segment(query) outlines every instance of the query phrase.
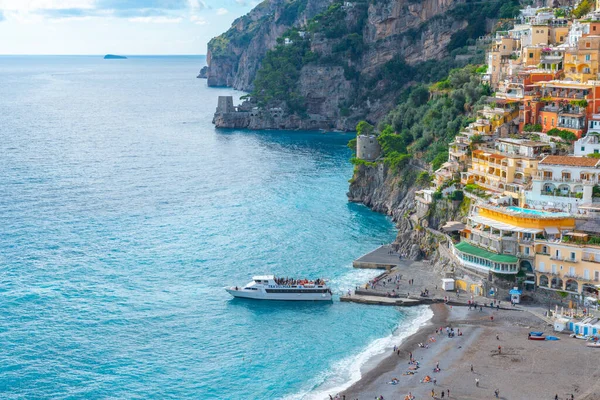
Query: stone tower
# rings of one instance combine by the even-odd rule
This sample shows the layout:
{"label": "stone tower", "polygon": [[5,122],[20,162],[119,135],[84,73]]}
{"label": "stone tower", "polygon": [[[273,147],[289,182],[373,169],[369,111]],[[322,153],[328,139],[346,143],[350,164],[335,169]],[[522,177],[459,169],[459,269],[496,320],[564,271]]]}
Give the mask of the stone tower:
{"label": "stone tower", "polygon": [[375,135],[358,135],[357,138],[357,151],[356,149],[357,158],[363,160],[368,161],[372,161],[377,159],[381,154],[381,148]]}
{"label": "stone tower", "polygon": [[216,112],[217,114],[221,114],[226,113],[235,112],[235,108],[233,104],[233,97],[231,96],[219,96],[218,99],[218,104]]}

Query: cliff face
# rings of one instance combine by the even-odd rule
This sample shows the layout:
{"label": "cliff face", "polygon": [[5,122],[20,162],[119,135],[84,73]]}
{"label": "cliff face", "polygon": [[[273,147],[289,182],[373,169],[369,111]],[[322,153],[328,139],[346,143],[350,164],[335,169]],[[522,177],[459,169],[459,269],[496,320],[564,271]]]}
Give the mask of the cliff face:
{"label": "cliff face", "polygon": [[[302,66],[296,90],[305,98],[307,110],[306,118],[331,121],[329,129],[352,130],[360,119],[378,121],[393,107],[400,92],[411,79],[412,71],[394,69],[393,63],[405,63],[418,70],[424,61],[439,60],[449,55],[449,45],[455,34],[469,29],[469,15],[455,11],[456,7],[465,4],[466,0],[383,0],[373,1],[359,0],[343,4],[345,24],[362,26],[359,34],[352,37],[352,51],[361,50],[356,54],[339,53],[339,48],[349,38],[328,34],[323,34],[323,30],[309,33],[311,51],[318,56],[317,60]],[[304,29],[310,18],[327,9],[330,4],[342,3],[338,0],[269,0],[262,3],[246,16],[236,20],[230,30],[210,42],[208,52],[208,86],[232,86],[237,89],[249,91],[266,52],[276,46],[278,38],[292,26]],[[311,123],[290,124],[291,129],[310,127]],[[266,121],[260,125],[271,128]]]}
{"label": "cliff face", "polygon": [[461,220],[468,209],[468,200],[464,200],[467,205],[461,204],[450,200],[440,199],[429,205],[423,205],[414,197],[417,189],[413,178],[419,173],[426,170],[427,165],[417,160],[413,160],[400,171],[394,172],[384,164],[380,163],[376,166],[357,166],[349,188],[348,197],[350,201],[364,204],[375,211],[387,214],[392,217],[398,229],[397,237],[394,243],[395,248],[407,254],[412,259],[418,260],[424,255],[430,255],[437,250],[439,239],[428,229],[439,230],[448,220]]}
{"label": "cliff face", "polygon": [[229,30],[220,36],[213,39],[208,43],[207,56],[208,71],[207,72],[208,86],[226,86],[245,91],[250,91],[261,61],[267,51],[275,46],[279,37],[292,26],[304,25],[307,21],[326,9],[334,0],[265,0],[246,15],[235,20]]}

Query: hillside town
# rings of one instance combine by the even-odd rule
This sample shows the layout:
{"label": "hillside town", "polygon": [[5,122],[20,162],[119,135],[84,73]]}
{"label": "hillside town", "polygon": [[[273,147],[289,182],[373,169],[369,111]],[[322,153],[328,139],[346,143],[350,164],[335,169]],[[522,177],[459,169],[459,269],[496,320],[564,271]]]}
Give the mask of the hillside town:
{"label": "hillside town", "polygon": [[[573,7],[524,8],[511,29],[496,31],[492,37],[480,38],[489,43],[482,80],[494,93],[469,125],[464,128],[449,145],[447,162],[434,172],[431,187],[416,192],[417,209],[430,206],[437,198],[454,196],[459,192],[469,201],[468,216],[460,223],[453,224],[445,231],[454,237],[450,253],[461,268],[485,279],[493,274],[514,282],[522,290],[569,298],[577,304],[597,303],[600,276],[600,0],[595,9],[576,19]],[[358,136],[357,158],[373,160],[379,156],[380,150],[374,136]]]}

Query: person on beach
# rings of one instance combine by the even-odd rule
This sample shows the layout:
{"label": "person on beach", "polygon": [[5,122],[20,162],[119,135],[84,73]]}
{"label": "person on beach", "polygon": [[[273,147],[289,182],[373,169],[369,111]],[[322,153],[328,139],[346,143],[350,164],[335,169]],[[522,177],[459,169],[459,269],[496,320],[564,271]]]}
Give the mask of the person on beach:
{"label": "person on beach", "polygon": [[445,396],[445,393],[442,389],[441,394],[441,395],[442,400]]}
{"label": "person on beach", "polygon": [[479,387],[479,379],[477,378],[475,378],[475,381],[476,387]]}
{"label": "person on beach", "polygon": [[470,366],[471,373],[472,372],[474,372],[474,368],[472,363]]}
{"label": "person on beach", "polygon": [[447,397],[450,398],[450,391],[451,390],[447,389]]}
{"label": "person on beach", "polygon": [[499,340],[499,336],[497,333],[496,338],[498,340]]}
{"label": "person on beach", "polygon": [[496,398],[499,398],[499,389],[496,389],[494,392]]}

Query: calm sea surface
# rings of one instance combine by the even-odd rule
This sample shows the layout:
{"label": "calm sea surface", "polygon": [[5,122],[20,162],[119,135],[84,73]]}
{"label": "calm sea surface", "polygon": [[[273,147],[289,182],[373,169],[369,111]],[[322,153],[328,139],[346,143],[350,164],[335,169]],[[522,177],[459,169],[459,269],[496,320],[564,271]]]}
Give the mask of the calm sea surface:
{"label": "calm sea surface", "polygon": [[211,122],[218,95],[241,93],[206,87],[206,81],[194,78],[203,62],[199,57],[137,57],[126,60],[103,60],[99,57],[0,57],[0,397],[9,399],[60,398],[134,398],[263,399],[312,396],[354,378],[368,353],[380,351],[386,339],[408,317],[393,309],[344,304],[283,304],[233,300],[222,287],[247,283],[255,273],[329,278],[337,294],[367,279],[374,272],[352,270],[352,259],[395,237],[393,226],[386,218],[347,201],[345,194],[352,172],[346,134],[215,130]]}

